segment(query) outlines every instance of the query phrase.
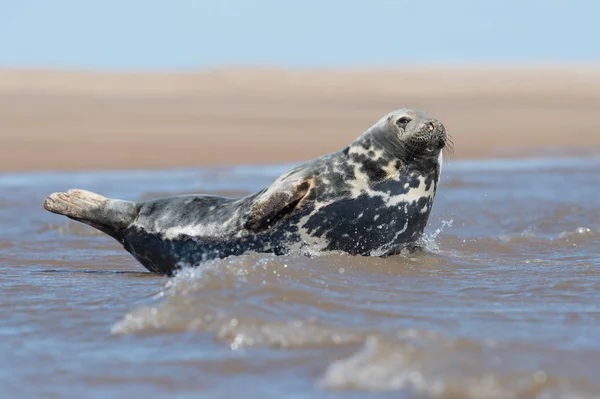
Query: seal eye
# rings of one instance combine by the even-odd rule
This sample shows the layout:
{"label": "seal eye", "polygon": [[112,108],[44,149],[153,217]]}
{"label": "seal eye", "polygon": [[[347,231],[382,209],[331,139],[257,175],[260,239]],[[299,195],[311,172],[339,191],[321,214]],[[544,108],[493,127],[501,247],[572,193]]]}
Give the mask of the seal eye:
{"label": "seal eye", "polygon": [[396,125],[399,127],[403,129],[405,129],[408,124],[411,120],[409,117],[405,117],[405,116],[400,118],[396,121]]}

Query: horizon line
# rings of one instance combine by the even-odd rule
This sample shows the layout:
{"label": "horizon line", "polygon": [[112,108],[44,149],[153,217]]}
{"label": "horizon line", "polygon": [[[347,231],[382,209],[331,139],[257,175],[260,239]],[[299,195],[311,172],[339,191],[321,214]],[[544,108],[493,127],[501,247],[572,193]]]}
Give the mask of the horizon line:
{"label": "horizon line", "polygon": [[182,67],[167,68],[163,67],[117,68],[76,66],[30,65],[0,65],[0,72],[76,73],[97,74],[126,74],[130,73],[145,74],[196,74],[222,72],[352,72],[368,72],[379,71],[392,72],[396,71],[400,72],[424,70],[433,71],[437,70],[456,71],[469,70],[496,71],[517,70],[567,70],[580,69],[591,70],[600,69],[600,61],[499,61],[495,62],[422,62],[391,64],[379,64],[356,66],[285,66],[267,63],[261,64],[216,64],[212,66]]}

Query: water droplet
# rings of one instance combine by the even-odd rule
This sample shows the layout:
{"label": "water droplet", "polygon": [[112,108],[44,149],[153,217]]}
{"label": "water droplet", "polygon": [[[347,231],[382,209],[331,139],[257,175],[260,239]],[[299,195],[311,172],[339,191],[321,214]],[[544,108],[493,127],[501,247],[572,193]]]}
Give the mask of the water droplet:
{"label": "water droplet", "polygon": [[343,274],[345,271],[345,269],[343,268],[339,268],[338,270],[340,274]]}
{"label": "water droplet", "polygon": [[238,320],[234,318],[235,319],[231,319],[230,324],[230,325],[234,327],[238,325],[239,324]]}
{"label": "water droplet", "polygon": [[238,335],[236,335],[234,339],[230,345],[231,349],[234,350],[238,349],[242,346],[243,342],[243,335],[242,337],[239,333]]}

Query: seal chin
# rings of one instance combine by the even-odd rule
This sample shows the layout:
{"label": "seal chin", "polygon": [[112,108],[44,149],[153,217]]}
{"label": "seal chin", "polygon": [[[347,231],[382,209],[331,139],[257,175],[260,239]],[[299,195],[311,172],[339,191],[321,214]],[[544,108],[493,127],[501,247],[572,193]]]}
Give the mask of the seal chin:
{"label": "seal chin", "polygon": [[441,135],[436,138],[432,139],[433,144],[433,148],[437,149],[439,151],[443,150],[447,145],[448,143],[448,138],[446,134],[442,135]]}

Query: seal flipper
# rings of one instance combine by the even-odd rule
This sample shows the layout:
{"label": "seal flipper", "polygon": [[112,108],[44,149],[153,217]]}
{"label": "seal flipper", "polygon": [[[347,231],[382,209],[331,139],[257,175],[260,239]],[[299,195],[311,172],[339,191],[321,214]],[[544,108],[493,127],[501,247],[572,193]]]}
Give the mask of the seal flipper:
{"label": "seal flipper", "polygon": [[268,226],[271,223],[277,220],[285,210],[294,207],[308,192],[311,185],[309,179],[301,178],[289,180],[281,180],[276,182],[256,197],[248,212],[244,226],[246,229],[255,231]]}
{"label": "seal flipper", "polygon": [[50,212],[66,216],[71,219],[87,224],[109,235],[122,243],[124,238],[121,232],[134,221],[138,214],[139,208],[138,204],[134,202],[107,198],[98,194],[83,190],[70,190],[65,193],[54,193],[48,196],[44,201],[44,208]]}

